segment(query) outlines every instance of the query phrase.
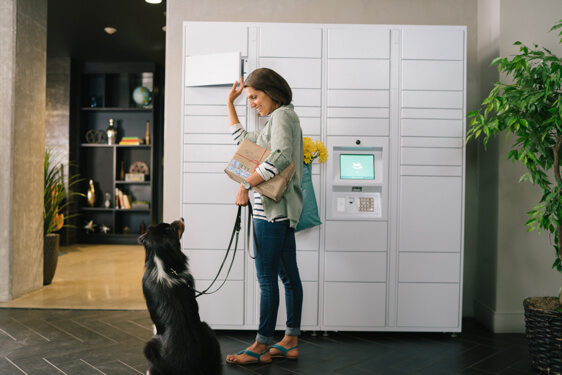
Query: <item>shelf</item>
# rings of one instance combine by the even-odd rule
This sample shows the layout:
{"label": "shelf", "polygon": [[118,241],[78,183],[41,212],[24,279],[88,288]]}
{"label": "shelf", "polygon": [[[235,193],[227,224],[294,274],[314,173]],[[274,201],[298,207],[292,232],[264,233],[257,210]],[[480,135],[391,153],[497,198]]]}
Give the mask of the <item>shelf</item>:
{"label": "shelf", "polygon": [[88,143],[82,143],[81,146],[84,147],[105,147],[112,148],[110,147],[125,148],[144,148],[148,149],[153,145],[140,144],[142,145],[121,145],[117,144],[113,145],[106,144]]}
{"label": "shelf", "polygon": [[[84,228],[79,228],[78,235],[80,241],[86,243],[137,243],[138,234],[123,234],[126,227],[138,233],[140,224],[148,226],[161,221],[162,183],[161,161],[163,149],[162,140],[163,102],[160,93],[163,82],[162,69],[151,63],[86,63],[76,73],[80,84],[76,85],[78,99],[76,103],[77,123],[74,146],[78,162],[77,168],[80,175],[84,177],[86,182],[81,183],[80,191],[88,191],[88,180],[93,180],[98,199],[96,207],[89,207],[85,200],[81,201],[84,207],[79,207],[80,219],[86,223],[92,221],[98,225],[104,224],[111,229],[109,233],[101,233],[97,227],[96,232],[86,234]],[[104,135],[112,118],[117,131],[116,144],[98,143],[87,143],[94,138],[86,137],[90,131],[99,131]],[[151,173],[144,177],[146,181],[125,181],[125,175],[133,164],[139,162],[145,163]],[[127,209],[116,207],[116,188],[128,195],[131,201],[150,202],[149,207]],[[146,106],[140,106],[135,103],[132,94],[137,87],[146,87],[151,93],[152,102]],[[142,140],[146,137],[147,129],[150,135],[150,144],[118,144],[124,137],[137,137]],[[107,194],[112,204],[111,208],[102,207]]]}
{"label": "shelf", "polygon": [[81,143],[81,147],[91,147],[120,148],[142,148],[149,149],[153,146],[151,144],[147,145],[146,144],[136,145],[121,145],[117,144],[113,145],[106,144],[90,143]]}
{"label": "shelf", "polygon": [[140,213],[150,213],[152,209],[131,209],[111,208],[89,207],[80,207],[81,212],[82,211],[89,212],[105,212],[110,213],[115,211],[116,212],[121,212]]}
{"label": "shelf", "polygon": [[150,185],[151,181],[126,181],[116,180],[115,183],[117,185]]}
{"label": "shelf", "polygon": [[153,108],[151,107],[82,107],[81,109],[82,111],[103,112],[152,112]]}
{"label": "shelf", "polygon": [[115,209],[115,208],[96,207],[81,207],[79,208],[81,211],[100,212],[106,212],[110,213],[116,210]]}
{"label": "shelf", "polygon": [[84,243],[99,244],[139,244],[138,240],[139,234],[114,234],[92,233],[88,234],[82,233],[79,237],[80,242]]}
{"label": "shelf", "polygon": [[130,213],[150,213],[151,211],[151,209],[115,209],[115,212]]}

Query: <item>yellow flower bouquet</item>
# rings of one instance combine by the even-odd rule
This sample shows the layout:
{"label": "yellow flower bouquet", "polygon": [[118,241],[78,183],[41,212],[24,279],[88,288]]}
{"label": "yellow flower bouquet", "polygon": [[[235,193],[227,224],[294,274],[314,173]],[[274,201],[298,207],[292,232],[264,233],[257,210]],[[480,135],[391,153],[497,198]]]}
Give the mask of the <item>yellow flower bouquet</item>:
{"label": "yellow flower bouquet", "polygon": [[328,151],[321,141],[315,141],[308,137],[303,137],[303,160],[304,164],[302,181],[301,186],[303,194],[303,208],[296,231],[304,230],[322,224],[318,212],[318,207],[312,181],[311,166],[312,161],[316,160],[317,158],[319,163],[326,163],[328,156]]}
{"label": "yellow flower bouquet", "polygon": [[303,137],[303,141],[304,161],[305,164],[309,164],[317,158],[318,158],[319,163],[326,163],[328,156],[328,152],[326,148],[323,143],[319,140],[315,141],[308,137]]}

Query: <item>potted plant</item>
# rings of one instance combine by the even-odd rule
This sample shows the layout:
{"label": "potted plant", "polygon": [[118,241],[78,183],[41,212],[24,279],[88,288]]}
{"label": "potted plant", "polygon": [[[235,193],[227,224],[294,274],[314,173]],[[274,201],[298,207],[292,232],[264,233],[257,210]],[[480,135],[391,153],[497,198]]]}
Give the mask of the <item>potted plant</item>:
{"label": "potted plant", "polygon": [[[520,52],[510,58],[498,57],[492,61],[492,65],[496,65],[501,72],[512,78],[512,84],[496,83],[479,110],[470,112],[467,117],[472,118],[467,135],[467,142],[482,135],[484,147],[490,138],[504,132],[516,136],[515,141],[507,154],[507,158],[521,163],[527,170],[519,182],[528,181],[538,186],[542,192],[542,199],[527,213],[530,217],[526,224],[528,231],[549,231],[555,240],[553,245],[555,256],[553,268],[562,274],[562,183],[560,158],[562,149],[562,59],[546,49],[535,45],[530,48],[516,41]],[[552,374],[562,374],[562,295],[555,297],[534,297],[525,299],[524,303],[527,334],[533,367]],[[550,31],[562,29],[562,19],[550,29]]]}
{"label": "potted plant", "polygon": [[[72,203],[71,196],[76,195],[84,196],[84,194],[71,191],[67,194],[67,190],[80,181],[79,176],[70,176],[67,182],[64,177],[64,165],[60,160],[58,153],[53,149],[49,148],[45,150],[44,168],[44,211],[43,215],[44,219],[44,277],[43,284],[47,285],[51,283],[57,266],[60,236],[57,232],[62,228],[71,226],[64,223],[65,219],[64,212]],[[77,215],[68,215],[67,219]]]}

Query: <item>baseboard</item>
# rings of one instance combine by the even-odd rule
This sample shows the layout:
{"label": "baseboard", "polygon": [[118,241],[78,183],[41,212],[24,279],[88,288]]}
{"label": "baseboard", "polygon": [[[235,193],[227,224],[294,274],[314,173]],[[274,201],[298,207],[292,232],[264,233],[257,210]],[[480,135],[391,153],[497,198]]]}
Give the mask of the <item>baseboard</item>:
{"label": "baseboard", "polygon": [[487,306],[484,305],[478,301],[474,300],[473,306],[474,318],[476,319],[487,328],[493,331],[494,323],[494,311]]}
{"label": "baseboard", "polygon": [[478,301],[474,301],[474,317],[486,327],[495,333],[525,333],[525,324],[524,313],[523,309],[520,313],[498,313],[492,309]]}

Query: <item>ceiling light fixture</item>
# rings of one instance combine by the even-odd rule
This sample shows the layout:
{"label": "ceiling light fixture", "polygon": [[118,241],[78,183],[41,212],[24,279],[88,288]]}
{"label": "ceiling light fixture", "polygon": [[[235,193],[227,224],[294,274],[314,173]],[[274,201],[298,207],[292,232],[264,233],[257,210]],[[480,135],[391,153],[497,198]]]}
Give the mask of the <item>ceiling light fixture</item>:
{"label": "ceiling light fixture", "polygon": [[118,30],[112,27],[105,27],[104,30],[107,34],[111,35],[115,33]]}
{"label": "ceiling light fixture", "polygon": [[147,3],[152,4],[159,4],[163,1],[161,0],[145,0]]}

